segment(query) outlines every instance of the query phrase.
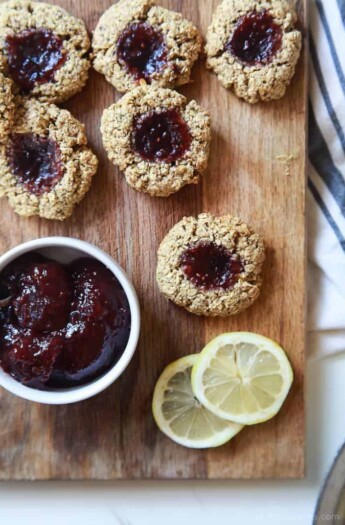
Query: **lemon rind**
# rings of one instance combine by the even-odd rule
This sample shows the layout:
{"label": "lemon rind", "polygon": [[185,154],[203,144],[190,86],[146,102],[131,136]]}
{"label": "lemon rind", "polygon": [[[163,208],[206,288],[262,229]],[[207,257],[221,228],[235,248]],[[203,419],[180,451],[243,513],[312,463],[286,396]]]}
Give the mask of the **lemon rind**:
{"label": "lemon rind", "polygon": [[152,405],[152,411],[154,419],[158,427],[169,439],[178,444],[186,447],[195,449],[214,448],[223,445],[229,441],[242,430],[243,425],[235,423],[231,424],[227,429],[214,435],[214,437],[198,441],[178,436],[172,432],[162,413],[161,409],[164,391],[164,386],[170,378],[178,372],[184,370],[189,367],[193,367],[199,355],[200,354],[192,354],[179,359],[169,364],[163,371],[156,384],[154,391]]}
{"label": "lemon rind", "polygon": [[[228,421],[238,423],[244,425],[252,425],[265,422],[273,418],[280,410],[287,397],[293,381],[293,372],[291,366],[284,350],[274,341],[264,336],[250,332],[228,332],[220,335],[207,344],[198,356],[192,371],[191,381],[194,394],[202,405],[219,417]],[[202,373],[207,367],[207,365],[220,347],[226,344],[235,344],[240,342],[246,342],[258,345],[260,343],[264,349],[269,351],[279,359],[280,364],[284,363],[283,387],[281,393],[275,402],[269,408],[258,411],[251,415],[247,414],[241,414],[239,415],[227,412],[212,404],[203,393],[202,380]]]}

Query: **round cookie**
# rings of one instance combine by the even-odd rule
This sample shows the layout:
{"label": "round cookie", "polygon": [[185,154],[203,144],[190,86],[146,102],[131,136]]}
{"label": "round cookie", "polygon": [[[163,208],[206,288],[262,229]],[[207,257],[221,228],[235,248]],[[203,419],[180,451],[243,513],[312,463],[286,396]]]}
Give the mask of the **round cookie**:
{"label": "round cookie", "polygon": [[160,290],[169,300],[195,314],[209,316],[228,316],[238,313],[252,305],[259,295],[262,281],[261,270],[265,255],[264,241],[261,236],[238,218],[229,215],[217,217],[204,213],[196,217],[185,217],[169,231],[158,249],[157,280]]}
{"label": "round cookie", "polygon": [[0,142],[4,141],[8,135],[10,131],[13,122],[14,116],[15,107],[14,98],[12,91],[12,84],[11,80],[7,78],[0,71]]}
{"label": "round cookie", "polygon": [[87,81],[90,64],[88,53],[90,46],[90,42],[85,25],[82,21],[74,17],[58,6],[27,0],[11,0],[0,5],[0,62],[6,76],[13,80],[16,92],[25,95],[38,98],[42,101],[59,103],[69,98],[82,89]]}
{"label": "round cookie", "polygon": [[140,85],[125,95],[117,102],[104,111],[101,123],[101,131],[104,145],[110,160],[124,172],[128,184],[137,190],[155,196],[167,197],[187,184],[195,184],[199,182],[200,174],[207,166],[211,134],[209,113],[200,108],[195,101],[188,102],[185,97],[173,90],[144,85]]}
{"label": "round cookie", "polygon": [[294,29],[298,18],[295,11],[287,0],[224,0],[216,10],[207,33],[206,51],[207,55],[207,67],[215,72],[223,86],[234,91],[236,95],[250,103],[278,99],[283,96],[294,74],[296,65],[301,51],[302,39],[300,31]]}
{"label": "round cookie", "polygon": [[137,85],[139,80],[143,79],[149,84],[162,87],[172,87],[181,85],[189,82],[192,67],[200,52],[202,41],[197,29],[192,23],[184,19],[182,15],[155,5],[154,0],[121,0],[106,11],[100,19],[94,32],[92,44],[94,57],[94,68],[105,76],[107,80],[120,92],[127,92]]}
{"label": "round cookie", "polygon": [[75,205],[80,202],[90,186],[92,177],[96,172],[98,163],[97,158],[87,146],[87,140],[83,125],[66,110],[61,109],[52,104],[42,103],[32,99],[22,100],[16,111],[14,123],[10,134],[5,142],[0,145],[0,197],[7,196],[10,204],[18,214],[25,216],[37,215],[49,219],[64,220],[72,214]]}

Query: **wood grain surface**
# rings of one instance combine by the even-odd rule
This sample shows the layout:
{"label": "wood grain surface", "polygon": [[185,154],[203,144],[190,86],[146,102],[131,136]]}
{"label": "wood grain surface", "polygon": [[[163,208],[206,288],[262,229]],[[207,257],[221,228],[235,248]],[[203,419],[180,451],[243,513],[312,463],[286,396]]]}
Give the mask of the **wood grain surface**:
{"label": "wood grain surface", "polygon": [[[93,399],[70,406],[43,406],[27,402],[0,390],[0,479],[35,479],[226,478],[296,478],[304,476],[304,409],[303,394],[305,327],[305,218],[306,48],[286,98],[273,103],[251,106],[239,100],[219,84],[215,76],[206,71],[203,59],[194,68],[193,83],[180,90],[209,109],[212,117],[213,131],[210,165],[200,185],[187,187],[167,199],[152,198],[136,192],[127,185],[123,177],[108,161],[102,146],[99,128],[101,113],[119,96],[103,77],[93,71],[84,91],[69,101],[66,107],[85,124],[91,145],[100,159],[100,167],[91,190],[71,219],[63,223],[21,218],[13,213],[5,199],[1,200],[0,253],[24,241],[50,235],[64,235],[87,240],[109,252],[129,273],[137,289],[142,311],[142,330],[139,347],[129,367],[117,383]],[[154,384],[164,367],[176,358],[199,351],[212,338],[222,332],[235,330],[255,331],[277,340],[287,351],[295,372],[293,388],[280,414],[269,422],[245,429],[229,444],[214,450],[194,451],[175,445],[156,429],[151,413],[151,401]],[[265,281],[261,297],[254,306],[239,316],[221,320],[199,318],[165,301],[159,292],[155,280],[156,250],[167,231],[185,215],[195,215],[203,211],[235,214],[247,221],[266,239],[268,250],[264,273]],[[204,35],[217,0],[161,0],[162,5],[181,12],[196,23]],[[100,15],[112,2],[108,0],[55,0],[58,4],[85,20],[90,31],[94,29]],[[305,28],[306,0],[299,0],[298,5],[301,24]]]}

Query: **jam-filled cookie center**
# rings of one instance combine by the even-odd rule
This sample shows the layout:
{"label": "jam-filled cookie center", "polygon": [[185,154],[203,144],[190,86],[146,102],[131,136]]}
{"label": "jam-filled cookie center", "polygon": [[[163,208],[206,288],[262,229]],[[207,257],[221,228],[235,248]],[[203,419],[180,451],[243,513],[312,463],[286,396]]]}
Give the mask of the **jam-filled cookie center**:
{"label": "jam-filled cookie center", "polygon": [[226,45],[226,49],[242,62],[248,65],[266,64],[272,60],[282,44],[282,27],[275,22],[273,16],[265,9],[259,12],[253,11],[240,18],[237,24],[233,34]]}
{"label": "jam-filled cookie center", "polygon": [[189,128],[187,124],[178,110],[173,108],[157,112],[149,112],[139,116],[135,119],[133,124],[132,143],[134,151],[140,155],[145,160],[155,162],[165,162],[169,163],[174,162],[181,158],[191,146],[192,138]]}
{"label": "jam-filled cookie center", "polygon": [[31,193],[38,196],[50,191],[61,179],[63,175],[63,171],[60,147],[56,142],[47,138],[31,133],[21,134],[17,133],[11,135],[6,153],[8,162],[13,174],[22,185]]}
{"label": "jam-filled cookie center", "polygon": [[243,266],[240,260],[224,246],[211,242],[202,241],[190,246],[185,250],[180,259],[180,266],[186,277],[196,286],[208,290],[220,288],[226,290],[232,287],[238,279],[240,273],[243,272]]}
{"label": "jam-filled cookie center", "polygon": [[36,84],[41,84],[53,81],[55,73],[64,63],[66,59],[66,54],[63,49],[63,43],[61,39],[51,31],[47,29],[35,29],[26,29],[16,34],[7,36],[6,41],[6,49],[8,60],[8,70],[13,80],[25,91],[29,91],[33,89]]}
{"label": "jam-filled cookie center", "polygon": [[150,84],[152,74],[160,71],[167,63],[167,48],[162,32],[156,29],[147,23],[142,22],[132,24],[123,31],[118,40],[117,45],[117,55],[120,65],[124,66],[131,75],[136,79],[144,79]]}

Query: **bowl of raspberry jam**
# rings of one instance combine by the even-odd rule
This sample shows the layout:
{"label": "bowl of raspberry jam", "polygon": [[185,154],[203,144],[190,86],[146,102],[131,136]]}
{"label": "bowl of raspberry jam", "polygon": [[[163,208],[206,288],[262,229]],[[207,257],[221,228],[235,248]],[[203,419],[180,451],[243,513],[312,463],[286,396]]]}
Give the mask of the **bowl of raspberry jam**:
{"label": "bowl of raspberry jam", "polygon": [[28,242],[11,250],[0,257],[0,386],[27,400],[48,404],[65,404],[77,402],[94,396],[112,384],[124,371],[134,354],[138,341],[140,329],[140,311],[136,292],[129,278],[121,267],[107,254],[95,246],[80,240],[61,237],[49,237]]}

